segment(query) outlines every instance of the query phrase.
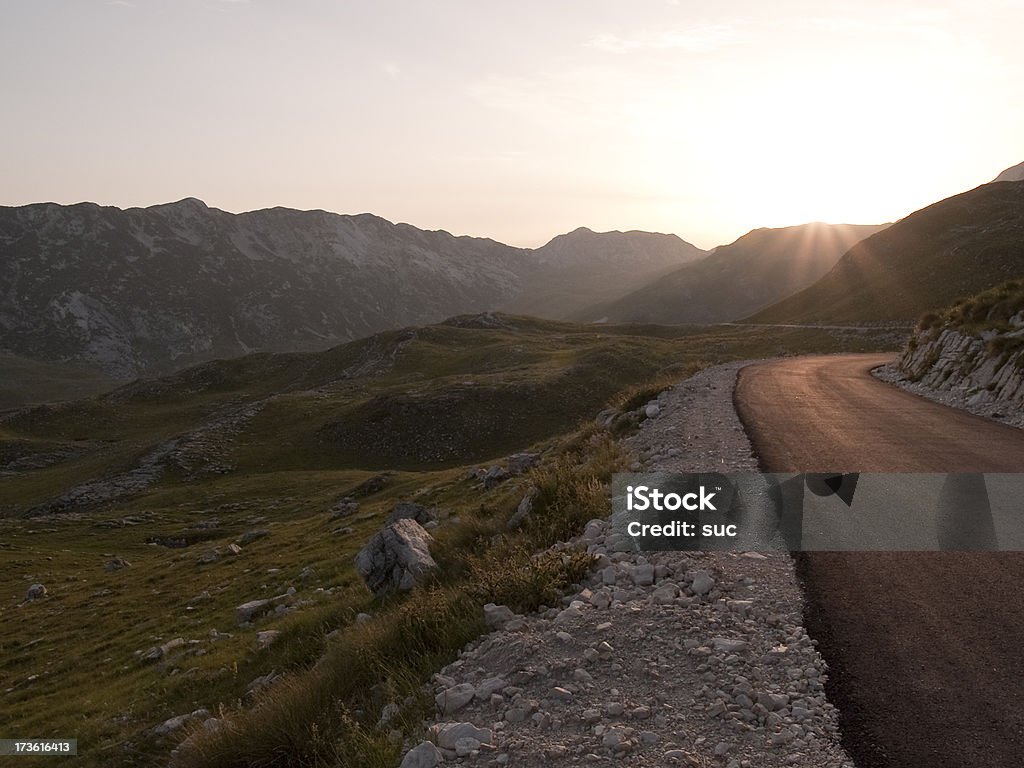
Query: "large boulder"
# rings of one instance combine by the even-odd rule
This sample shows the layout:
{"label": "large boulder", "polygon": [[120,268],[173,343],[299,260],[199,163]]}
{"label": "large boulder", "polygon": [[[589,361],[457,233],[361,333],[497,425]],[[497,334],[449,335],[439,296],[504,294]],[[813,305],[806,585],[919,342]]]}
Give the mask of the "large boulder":
{"label": "large boulder", "polygon": [[379,596],[393,590],[407,591],[419,584],[436,565],[429,552],[429,545],[433,540],[429,533],[415,520],[407,518],[395,521],[373,536],[356,556],[355,563],[357,570],[369,589]]}

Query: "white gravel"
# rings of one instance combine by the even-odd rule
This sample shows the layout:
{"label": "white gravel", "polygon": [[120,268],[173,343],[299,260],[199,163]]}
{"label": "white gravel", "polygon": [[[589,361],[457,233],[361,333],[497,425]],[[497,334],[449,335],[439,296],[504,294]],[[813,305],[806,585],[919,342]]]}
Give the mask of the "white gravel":
{"label": "white gravel", "polygon": [[[579,538],[558,547],[588,550],[597,556],[597,566],[588,581],[549,610],[518,618],[492,606],[488,617],[498,629],[474,643],[433,679],[440,713],[432,735],[440,750],[421,744],[402,766],[463,765],[569,766],[610,763],[633,766],[692,766],[734,768],[852,768],[852,762],[837,743],[836,712],[825,699],[826,666],[801,624],[802,602],[789,555],[721,552],[611,553],[604,546],[608,520],[593,520]],[[623,443],[636,454],[637,469],[685,471],[754,471],[758,465],[732,405],[735,376],[743,362],[710,368],[658,397],[658,413]]]}

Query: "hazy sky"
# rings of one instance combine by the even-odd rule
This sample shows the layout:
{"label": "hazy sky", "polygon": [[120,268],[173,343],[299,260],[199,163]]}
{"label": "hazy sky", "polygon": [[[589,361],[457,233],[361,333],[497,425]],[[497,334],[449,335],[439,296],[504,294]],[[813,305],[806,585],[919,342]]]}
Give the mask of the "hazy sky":
{"label": "hazy sky", "polygon": [[889,0],[748,2],[585,0],[553,2],[478,0],[66,0],[0,0],[0,204],[93,201],[127,207],[195,196],[230,212],[275,206],[372,213],[425,228],[488,236],[516,245],[535,245],[572,228],[666,230],[705,247],[733,240],[748,229],[818,220],[870,223],[896,219],[926,204],[991,180],[1003,168],[1024,161],[1024,0],[918,3]]}

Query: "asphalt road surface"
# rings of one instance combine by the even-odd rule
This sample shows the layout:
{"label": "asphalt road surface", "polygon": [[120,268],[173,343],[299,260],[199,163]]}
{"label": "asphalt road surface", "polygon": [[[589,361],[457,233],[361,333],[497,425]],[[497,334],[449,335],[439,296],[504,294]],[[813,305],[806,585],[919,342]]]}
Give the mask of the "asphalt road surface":
{"label": "asphalt road surface", "polygon": [[[845,745],[859,766],[912,768],[1017,767],[1024,765],[1024,554],[971,552],[815,552],[796,556],[808,600],[806,624],[831,668],[828,694],[840,711]],[[740,372],[735,403],[766,472],[1024,472],[1024,432],[928,401],[870,377],[870,369],[891,359],[877,354],[797,358],[749,366]]]}

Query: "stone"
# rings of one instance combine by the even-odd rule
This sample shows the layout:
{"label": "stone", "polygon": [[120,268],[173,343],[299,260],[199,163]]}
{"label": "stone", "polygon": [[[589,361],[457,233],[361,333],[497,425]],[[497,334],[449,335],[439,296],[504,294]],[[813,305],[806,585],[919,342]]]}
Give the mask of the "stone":
{"label": "stone", "polygon": [[130,567],[131,564],[127,561],[120,557],[115,557],[107,562],[104,569],[108,572],[112,572],[124,569]]}
{"label": "stone", "polygon": [[492,695],[499,693],[505,689],[507,685],[506,681],[500,677],[491,677],[484,680],[475,687],[475,697],[479,700],[489,700]]}
{"label": "stone", "polygon": [[656,604],[663,605],[671,605],[679,594],[678,586],[672,583],[668,583],[659,587],[652,593],[651,598]]}
{"label": "stone", "polygon": [[34,583],[27,589],[25,601],[31,601],[41,599],[47,595],[47,589],[42,583]]}
{"label": "stone", "polygon": [[501,629],[509,622],[515,619],[516,615],[511,609],[506,606],[489,603],[483,606],[485,622],[491,630]]}
{"label": "stone", "polygon": [[443,758],[437,747],[431,741],[424,741],[406,753],[400,765],[400,768],[435,768],[442,762]]}
{"label": "stone", "polygon": [[247,531],[237,539],[237,543],[241,546],[246,546],[269,535],[269,531],[262,529],[257,529],[255,530]]}
{"label": "stone", "polygon": [[468,683],[462,683],[455,686],[448,688],[435,696],[435,701],[438,707],[444,715],[450,715],[460,710],[470,703],[475,695],[475,689],[473,685]]}
{"label": "stone", "polygon": [[499,466],[493,466],[486,471],[483,477],[483,485],[485,489],[490,489],[509,478],[511,476],[507,470]]}
{"label": "stone", "polygon": [[395,590],[408,591],[415,587],[437,566],[429,552],[429,545],[433,540],[429,533],[413,519],[401,519],[391,524],[373,536],[355,557],[356,569],[369,589],[376,595],[382,595]]}
{"label": "stone", "polygon": [[539,490],[535,487],[531,486],[521,500],[518,505],[516,510],[510,518],[506,526],[508,530],[512,530],[522,525],[528,517],[532,514],[536,498],[539,494]]}
{"label": "stone", "polygon": [[226,554],[230,556],[237,556],[241,554],[242,548],[238,544],[232,543],[226,546]]}
{"label": "stone", "polygon": [[631,577],[635,585],[640,586],[649,586],[653,584],[655,576],[653,566],[649,564],[643,564],[632,567]]}
{"label": "stone", "polygon": [[172,651],[187,645],[187,641],[183,637],[178,637],[166,642],[160,646],[161,656],[165,656]]}
{"label": "stone", "polygon": [[459,740],[468,738],[474,739],[481,744],[491,744],[493,740],[492,730],[485,728],[479,728],[468,722],[458,722],[456,723],[444,723],[433,726],[432,729],[437,745],[443,749],[454,750]]}
{"label": "stone", "polygon": [[377,723],[377,728],[382,729],[396,717],[400,712],[400,708],[398,704],[394,702],[390,702],[383,707]]}
{"label": "stone", "polygon": [[744,641],[735,639],[719,637],[712,638],[712,644],[715,649],[721,651],[728,653],[736,653],[746,649],[748,644]]}
{"label": "stone", "polygon": [[270,611],[273,605],[273,601],[269,599],[258,599],[241,604],[235,608],[237,624],[243,624],[251,621],[262,614]]}
{"label": "stone", "polygon": [[165,736],[180,729],[192,721],[200,718],[204,719],[208,718],[210,714],[208,710],[204,709],[199,709],[190,713],[170,718],[152,729],[152,733],[157,736]]}
{"label": "stone", "polygon": [[563,702],[570,702],[573,698],[573,693],[570,691],[562,687],[556,686],[550,691],[549,696],[552,700]]}
{"label": "stone", "polygon": [[661,411],[660,407],[657,402],[652,402],[645,406],[644,413],[647,419],[652,419],[656,418],[660,415]]}
{"label": "stone", "polygon": [[359,502],[355,501],[352,497],[344,497],[335,504],[331,509],[329,513],[329,520],[334,520],[349,516],[358,511],[360,507]]}
{"label": "stone", "polygon": [[695,573],[691,584],[691,590],[698,595],[706,595],[715,587],[715,580],[708,571],[702,570]]}
{"label": "stone", "polygon": [[537,464],[540,458],[538,453],[521,452],[511,455],[508,459],[507,466],[507,470],[509,474],[514,476],[523,474]]}
{"label": "stone", "polygon": [[278,639],[281,634],[281,630],[265,630],[256,633],[256,640],[258,648],[264,648],[270,645]]}

